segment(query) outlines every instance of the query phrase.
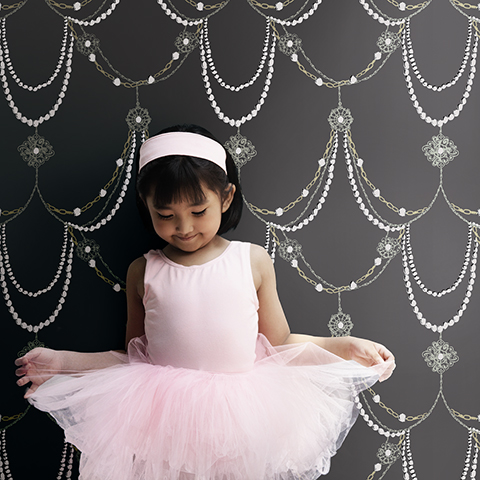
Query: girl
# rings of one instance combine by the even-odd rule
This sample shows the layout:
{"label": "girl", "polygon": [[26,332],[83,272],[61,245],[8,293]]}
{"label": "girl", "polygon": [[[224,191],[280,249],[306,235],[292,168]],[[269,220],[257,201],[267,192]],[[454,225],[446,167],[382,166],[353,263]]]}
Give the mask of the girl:
{"label": "girl", "polygon": [[154,250],[133,262],[127,274],[128,318],[126,340],[129,353],[105,352],[95,354],[35,349],[17,361],[20,386],[32,382],[25,395],[34,406],[52,414],[65,431],[66,438],[82,452],[80,471],[84,480],[262,480],[313,479],[328,472],[330,461],[356,418],[353,397],[379,379],[389,378],[394,366],[393,356],[383,345],[351,337],[323,338],[291,334],[276,292],[274,270],[266,250],[247,243],[227,241],[220,235],[238,224],[243,204],[233,160],[220,143],[201,127],[185,126],[169,129],[145,142],[140,149],[137,189],[140,212],[165,248]]}

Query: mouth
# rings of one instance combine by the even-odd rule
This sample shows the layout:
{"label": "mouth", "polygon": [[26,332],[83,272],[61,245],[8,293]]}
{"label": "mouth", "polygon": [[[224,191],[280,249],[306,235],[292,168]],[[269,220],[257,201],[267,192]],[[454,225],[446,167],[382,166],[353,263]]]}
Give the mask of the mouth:
{"label": "mouth", "polygon": [[197,235],[196,233],[195,235],[185,236],[178,236],[177,234],[176,238],[182,242],[188,242],[194,239]]}

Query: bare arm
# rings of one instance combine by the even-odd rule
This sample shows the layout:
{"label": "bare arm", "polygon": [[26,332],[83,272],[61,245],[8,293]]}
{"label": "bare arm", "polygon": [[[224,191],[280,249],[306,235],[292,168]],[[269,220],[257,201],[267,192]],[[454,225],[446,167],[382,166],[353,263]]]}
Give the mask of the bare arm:
{"label": "bare arm", "polygon": [[144,279],[146,260],[143,256],[132,262],[127,273],[127,284],[126,288],[127,302],[127,317],[126,340],[126,348],[132,338],[139,337],[145,334],[144,323],[145,312],[143,303],[144,289]]}
{"label": "bare arm", "polygon": [[[113,351],[89,353],[66,351],[60,351],[44,348],[36,348],[14,362],[17,366],[16,375],[20,377],[17,383],[20,387],[32,382],[24,397],[28,397],[43,383],[56,374],[69,374],[97,370],[119,364],[125,361],[119,354]],[[143,277],[145,266],[145,261],[143,257],[133,262],[129,269],[127,276],[127,303],[128,307],[127,342],[134,337],[143,335],[144,331],[143,322],[144,312],[142,300],[143,292]]]}
{"label": "bare arm", "polygon": [[272,345],[276,345],[311,342],[340,357],[347,360],[354,360],[365,366],[371,366],[386,362],[391,365],[382,376],[380,380],[384,380],[390,376],[394,368],[394,355],[381,344],[367,340],[354,337],[321,337],[291,333],[277,293],[275,274],[272,261],[264,249],[252,244],[251,254],[252,268],[260,306],[259,311],[259,332],[265,335]]}

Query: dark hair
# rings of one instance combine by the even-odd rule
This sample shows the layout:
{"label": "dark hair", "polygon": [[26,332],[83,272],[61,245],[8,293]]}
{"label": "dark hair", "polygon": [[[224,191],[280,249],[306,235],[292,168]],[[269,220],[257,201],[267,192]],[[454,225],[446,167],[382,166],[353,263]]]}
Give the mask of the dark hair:
{"label": "dark hair", "polygon": [[[173,155],[154,160],[145,165],[137,175],[136,188],[136,194],[137,206],[144,225],[153,234],[154,229],[149,212],[144,201],[148,195],[153,193],[155,205],[167,205],[174,202],[187,199],[193,203],[202,202],[205,198],[201,183],[221,196],[223,201],[227,193],[229,183],[235,184],[236,189],[233,200],[227,211],[223,213],[218,234],[222,234],[236,227],[240,221],[243,204],[241,189],[235,164],[227,149],[226,158],[227,176],[221,167],[210,161],[191,156],[179,155]],[[220,143],[210,132],[200,126],[186,124],[173,126],[163,130],[158,134],[173,132],[188,132],[203,135]],[[137,160],[137,172],[138,168],[139,154]],[[167,245],[164,241],[162,247]]]}

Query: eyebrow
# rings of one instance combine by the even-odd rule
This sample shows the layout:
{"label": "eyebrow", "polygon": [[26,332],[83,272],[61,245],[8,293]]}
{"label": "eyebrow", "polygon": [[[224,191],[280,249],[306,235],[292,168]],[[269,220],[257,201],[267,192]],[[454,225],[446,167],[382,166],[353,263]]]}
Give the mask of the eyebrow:
{"label": "eyebrow", "polygon": [[[206,198],[205,200],[200,201],[189,204],[190,207],[196,207],[205,205],[207,202]],[[158,205],[154,204],[154,208],[159,209],[169,209],[171,208],[171,204],[165,205]]]}

